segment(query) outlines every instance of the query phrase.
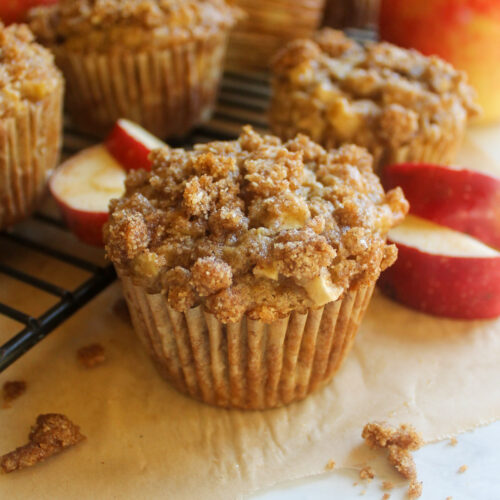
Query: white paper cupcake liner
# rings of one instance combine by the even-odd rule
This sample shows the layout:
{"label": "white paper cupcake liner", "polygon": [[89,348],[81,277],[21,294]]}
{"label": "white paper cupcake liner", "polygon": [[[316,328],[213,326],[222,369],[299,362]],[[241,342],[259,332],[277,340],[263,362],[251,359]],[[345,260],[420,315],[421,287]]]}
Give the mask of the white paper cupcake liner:
{"label": "white paper cupcake liner", "polygon": [[75,126],[81,130],[96,135],[105,135],[119,118],[127,118],[138,123],[160,138],[184,136],[194,127],[208,120],[213,112],[223,65],[228,33],[222,32],[203,39],[178,44],[168,48],[136,53],[112,52],[108,54],[90,54],[72,53],[62,48],[53,48],[58,66],[63,70],[67,83],[67,109]]}
{"label": "white paper cupcake liner", "polygon": [[145,289],[134,285],[131,279],[119,271],[126,299],[135,329],[163,376],[169,380],[181,391],[208,404],[229,408],[252,410],[278,407],[300,400],[329,381],[340,367],[350,349],[373,292],[373,286],[367,286],[346,293],[343,298],[315,310],[311,309],[306,314],[292,313],[286,318],[267,324],[244,317],[240,322],[225,325],[198,306],[182,314],[169,306],[163,294],[147,294]]}
{"label": "white paper cupcake liner", "polygon": [[49,175],[58,162],[61,145],[63,86],[62,80],[53,92],[38,102],[34,103],[27,103],[19,113],[15,116],[0,119],[0,228],[8,227],[25,218],[33,212],[44,193]]}

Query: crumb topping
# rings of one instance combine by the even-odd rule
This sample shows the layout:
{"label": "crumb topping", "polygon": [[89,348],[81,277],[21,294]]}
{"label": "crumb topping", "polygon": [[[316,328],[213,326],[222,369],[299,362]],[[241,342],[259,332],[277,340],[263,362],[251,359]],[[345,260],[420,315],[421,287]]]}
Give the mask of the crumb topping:
{"label": "crumb topping", "polygon": [[66,416],[59,414],[46,414],[37,416],[36,424],[32,429],[29,435],[29,443],[11,452],[4,455],[0,458],[0,465],[5,474],[18,470],[35,465],[40,462],[76,444],[85,439],[81,433],[79,427],[72,423]]}
{"label": "crumb topping", "polygon": [[95,343],[80,348],[77,352],[77,358],[80,363],[86,368],[93,368],[103,363],[106,359],[105,351],[103,347],[99,343]]}
{"label": "crumb topping", "polygon": [[371,167],[371,157],[365,150],[351,145],[327,152],[302,134],[284,144],[274,136],[261,136],[246,126],[238,140],[197,145],[193,151],[164,148],[152,152],[153,171],[135,170],[129,172],[126,182],[126,193],[122,199],[112,201],[110,219],[105,229],[106,252],[113,263],[151,293],[165,292],[171,307],[181,312],[201,303],[223,323],[238,321],[245,312],[251,318],[270,322],[287,315],[293,310],[305,310],[336,299],[350,287],[374,282],[381,271],[394,262],[397,250],[385,242],[387,231],[402,220],[409,207],[399,188],[385,194]]}
{"label": "crumb topping", "polygon": [[388,453],[388,461],[401,475],[410,481],[408,491],[408,497],[414,499],[419,498],[422,493],[422,483],[417,481],[417,473],[415,464],[411,452],[419,449],[423,444],[422,438],[411,425],[401,424],[398,429],[383,422],[374,422],[366,424],[362,432],[362,437],[370,447],[387,449]]}
{"label": "crumb topping", "polygon": [[15,381],[8,381],[4,383],[3,388],[3,398],[4,406],[8,407],[14,400],[18,398],[25,393],[27,386],[26,382],[21,380]]}
{"label": "crumb topping", "polygon": [[360,479],[367,480],[371,480],[375,477],[375,473],[374,469],[370,466],[364,466],[360,471],[359,475]]}
{"label": "crumb topping", "polygon": [[303,39],[293,41],[276,56],[273,67],[274,76],[273,81],[274,95],[271,108],[271,123],[273,131],[286,140],[299,132],[306,133],[314,140],[328,147],[336,147],[345,143],[353,143],[367,147],[374,156],[376,163],[383,160],[384,148],[400,148],[408,144],[417,136],[424,136],[435,143],[456,130],[456,123],[462,123],[479,112],[474,91],[468,83],[467,76],[436,56],[426,57],[414,50],[408,50],[386,43],[369,43],[363,46],[348,38],[341,32],[327,28],[317,33],[313,40]]}
{"label": "crumb topping", "polygon": [[61,84],[61,76],[54,63],[53,58],[49,51],[33,41],[33,35],[26,25],[11,25],[5,28],[0,21],[0,118],[5,118],[14,115],[19,109],[23,109],[27,103],[39,101],[55,90]]}
{"label": "crumb topping", "polygon": [[30,24],[37,36],[45,45],[64,45],[73,50],[83,51],[100,50],[104,51],[137,48],[145,48],[154,44],[166,45],[207,36],[207,34],[232,27],[241,16],[241,11],[231,5],[225,0],[60,0],[58,4],[35,8],[30,11]]}

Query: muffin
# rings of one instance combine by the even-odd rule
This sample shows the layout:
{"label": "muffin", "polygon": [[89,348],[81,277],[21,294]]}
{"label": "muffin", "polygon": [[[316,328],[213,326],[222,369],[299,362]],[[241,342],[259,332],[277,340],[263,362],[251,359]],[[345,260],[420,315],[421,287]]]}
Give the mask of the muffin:
{"label": "muffin", "polygon": [[331,379],[348,353],[380,272],[395,261],[396,247],[386,244],[386,233],[407,214],[408,205],[399,188],[386,194],[372,171],[372,158],[364,149],[349,145],[328,152],[302,134],[285,143],[272,136],[262,137],[246,126],[238,140],[197,145],[193,151],[165,148],[152,152],[153,171],[138,170],[129,172],[124,197],[111,203],[109,221],[105,229],[106,250],[119,275],[136,330],[162,374],[181,391],[210,404],[231,408],[260,409],[277,407],[301,399]]}
{"label": "muffin", "polygon": [[290,139],[298,133],[305,133],[329,149],[349,142],[366,147],[374,157],[376,171],[388,163],[422,161],[448,164],[452,163],[461,144],[468,119],[479,113],[474,90],[468,85],[466,75],[436,57],[426,57],[413,50],[406,50],[387,43],[369,43],[363,46],[348,38],[341,32],[327,28],[317,33],[313,40],[301,39],[292,42],[276,56],[273,68],[273,94],[270,117],[272,131],[283,139]]}
{"label": "muffin", "polygon": [[32,33],[26,25],[12,25],[6,28],[0,22],[0,229],[10,226],[29,215],[36,207],[45,191],[46,183],[51,170],[56,166],[60,152],[62,119],[63,79],[54,62],[51,53],[34,42]]}
{"label": "muffin", "polygon": [[309,37],[320,25],[323,15],[325,0],[236,0],[232,2],[242,8],[247,14],[238,27],[231,35],[226,64],[227,69],[237,71],[265,71],[269,69],[270,61],[277,51],[287,42],[298,37]]}
{"label": "muffin", "polygon": [[354,28],[374,28],[377,24],[380,0],[327,0],[326,4],[324,25],[339,28],[349,27]]}
{"label": "muffin", "polygon": [[128,118],[140,124],[159,137],[183,136],[195,126],[207,120],[213,110],[222,68],[228,34],[240,12],[222,0],[61,0],[57,5],[33,9],[30,13],[31,27],[41,42],[52,50],[67,82],[67,109],[75,126],[81,130],[96,135],[106,134],[118,118]]}

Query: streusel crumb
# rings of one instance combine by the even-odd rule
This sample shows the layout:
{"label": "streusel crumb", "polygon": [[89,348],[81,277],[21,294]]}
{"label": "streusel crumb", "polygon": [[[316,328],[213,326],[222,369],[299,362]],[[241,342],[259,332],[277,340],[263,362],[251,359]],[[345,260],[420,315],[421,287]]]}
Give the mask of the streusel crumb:
{"label": "streusel crumb", "polygon": [[467,471],[468,467],[467,465],[462,465],[458,470],[459,473],[463,473]]}
{"label": "streusel crumb", "polygon": [[106,360],[105,351],[103,347],[99,343],[95,343],[80,348],[77,352],[77,358],[82,365],[86,368],[93,368],[101,364]]}
{"label": "streusel crumb", "polygon": [[381,486],[383,490],[390,490],[394,489],[395,486],[393,482],[389,481],[384,481]]}
{"label": "streusel crumb", "polygon": [[126,181],[126,194],[122,199],[112,201],[110,219],[105,229],[107,255],[119,270],[152,293],[164,293],[173,309],[182,312],[200,304],[224,323],[237,322],[246,312],[251,319],[270,322],[288,315],[292,310],[303,311],[338,299],[347,289],[375,282],[381,271],[392,264],[396,257],[396,247],[386,244],[387,231],[402,220],[409,207],[400,189],[385,193],[373,172],[371,156],[362,148],[347,146],[329,152],[302,135],[284,143],[272,136],[260,136],[250,127],[246,127],[238,140],[197,145],[193,151],[165,148],[154,151],[151,156],[153,166],[151,172],[131,170]]}
{"label": "streusel crumb", "polygon": [[29,435],[29,443],[5,455],[0,458],[0,466],[5,473],[11,472],[35,465],[39,462],[43,461],[52,456],[59,453],[65,449],[74,445],[85,439],[81,433],[79,427],[73,424],[66,416],[59,414],[45,414],[37,417],[36,425],[32,429]]}
{"label": "streusel crumb", "polygon": [[15,114],[29,102],[38,102],[58,88],[62,78],[54,63],[52,54],[34,41],[33,35],[26,25],[13,25],[6,27],[0,22],[0,118],[4,118]]}
{"label": "streusel crumb", "polygon": [[388,493],[384,493],[382,499],[383,500],[389,500],[390,498],[390,494]]}
{"label": "streusel crumb", "polygon": [[411,498],[418,498],[422,492],[422,483],[417,481],[417,474],[416,467],[411,452],[417,450],[422,446],[423,442],[421,437],[412,426],[404,424],[397,428],[393,427],[386,423],[374,422],[366,425],[363,430],[362,435],[368,445],[373,448],[384,448],[388,450],[388,460],[401,475],[410,481],[408,496]]}
{"label": "streusel crumb", "polygon": [[362,468],[359,473],[360,479],[367,480],[371,480],[375,477],[375,473],[374,469],[370,466],[365,466],[367,467]]}
{"label": "streusel crumb", "polygon": [[326,470],[332,470],[334,469],[336,464],[334,460],[329,460],[325,467]]}
{"label": "streusel crumb", "polygon": [[25,393],[27,386],[26,382],[21,380],[17,380],[15,381],[8,381],[4,383],[3,388],[3,399],[4,407],[8,407],[14,400],[18,398]]}

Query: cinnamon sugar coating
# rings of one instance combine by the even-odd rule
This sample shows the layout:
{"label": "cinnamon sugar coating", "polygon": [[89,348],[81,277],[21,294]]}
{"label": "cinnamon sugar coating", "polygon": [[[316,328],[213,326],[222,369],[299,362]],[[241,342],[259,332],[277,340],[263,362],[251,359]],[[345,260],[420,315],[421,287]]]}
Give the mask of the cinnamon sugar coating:
{"label": "cinnamon sugar coating", "polygon": [[193,151],[165,148],[153,151],[153,171],[131,170],[126,181],[126,193],[122,199],[112,201],[110,219],[105,228],[106,251],[108,256],[119,270],[131,276],[136,284],[147,288],[150,293],[163,292],[174,309],[183,311],[200,304],[224,323],[237,321],[246,313],[253,319],[271,322],[287,315],[293,310],[304,311],[338,298],[348,288],[375,282],[381,270],[392,264],[396,256],[396,249],[385,242],[387,231],[404,218],[409,206],[398,188],[385,194],[373,171],[371,156],[361,148],[350,146],[328,152],[302,134],[284,144],[274,136],[261,136],[246,126],[238,140],[197,145]]}
{"label": "cinnamon sugar coating", "polygon": [[39,39],[46,45],[63,45],[72,50],[83,51],[118,51],[132,48],[145,49],[152,47],[165,46],[197,39],[211,33],[232,27],[242,14],[240,10],[232,6],[225,0],[60,0],[58,4],[46,7],[38,7],[30,11],[30,24]]}
{"label": "cinnamon sugar coating", "polygon": [[336,147],[351,142],[368,148],[374,157],[376,165],[412,158],[433,148],[445,159],[450,159],[451,150],[459,144],[467,119],[479,113],[474,90],[469,85],[466,75],[437,57],[426,57],[413,50],[406,50],[387,43],[369,43],[363,46],[348,38],[340,31],[325,29],[316,34],[313,40],[301,39],[292,42],[277,55],[274,62],[273,95],[271,110],[271,127],[274,133],[285,139],[293,138],[299,132],[308,134],[311,138],[327,147]]}
{"label": "cinnamon sugar coating", "polygon": [[11,25],[5,28],[0,21],[0,118],[6,118],[12,116],[25,109],[28,104],[38,102],[58,88],[62,78],[54,63],[53,57],[49,51],[33,41],[33,35],[26,25]]}

